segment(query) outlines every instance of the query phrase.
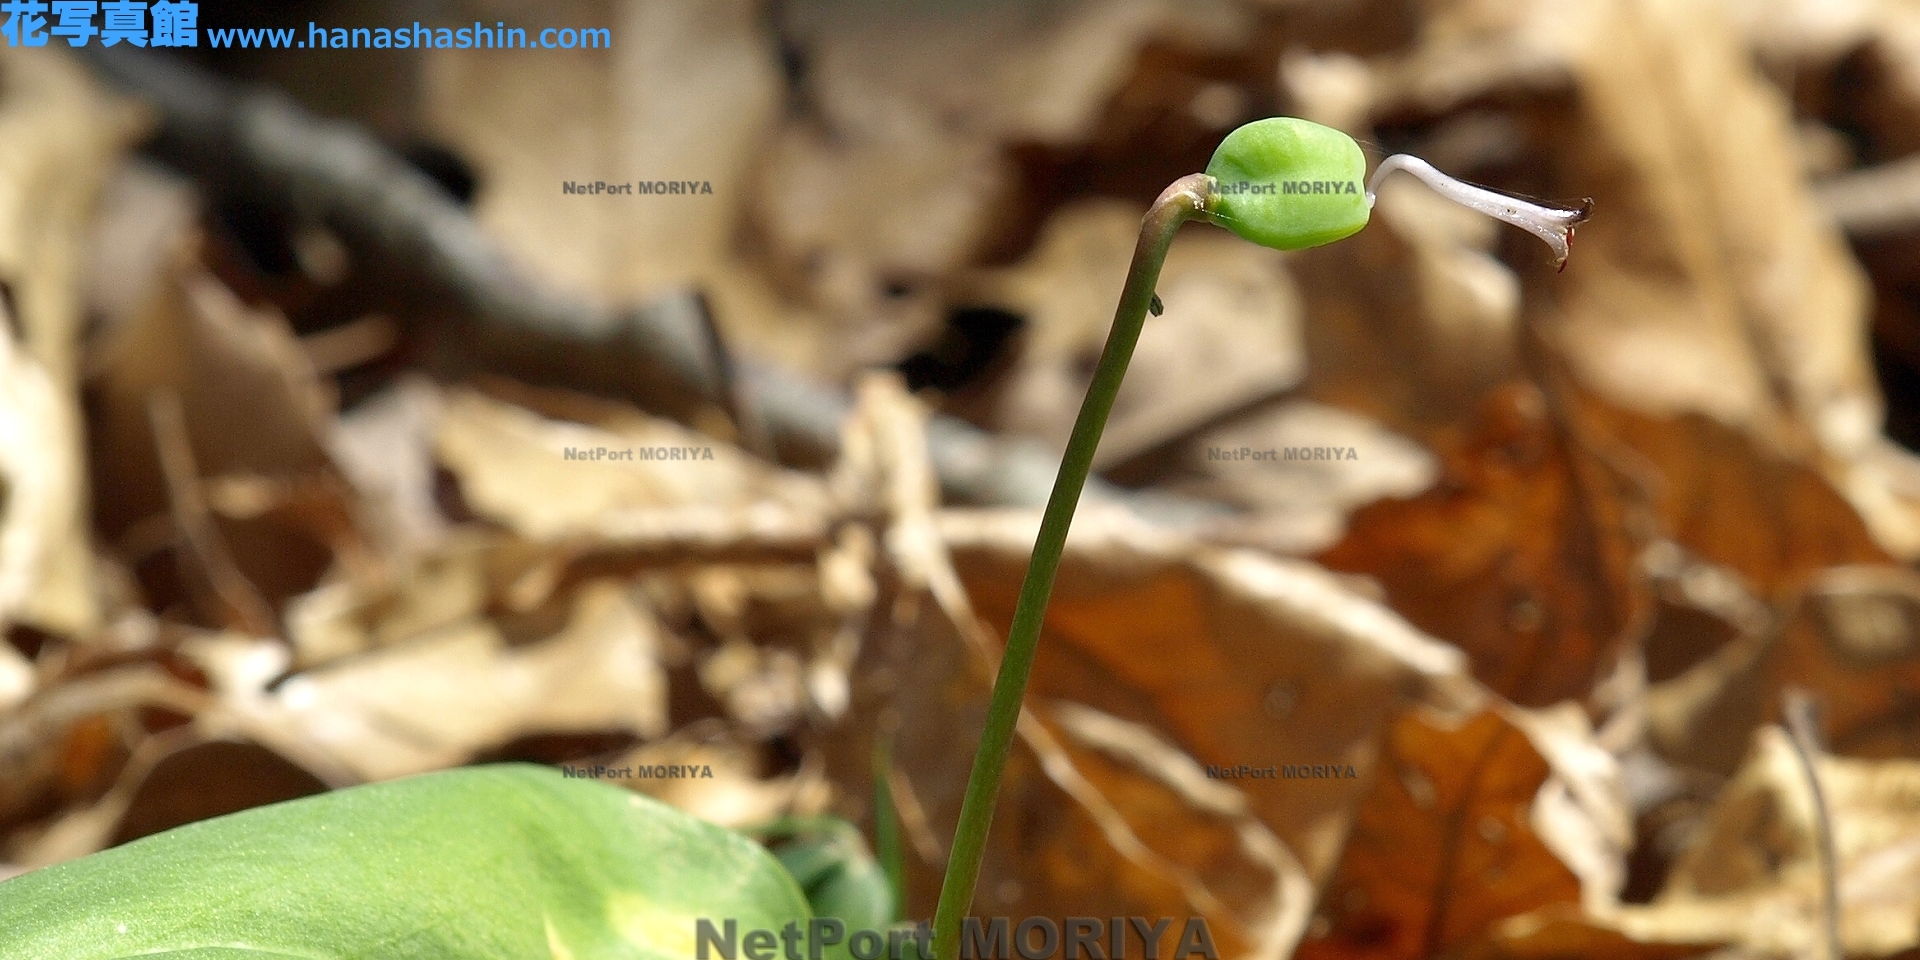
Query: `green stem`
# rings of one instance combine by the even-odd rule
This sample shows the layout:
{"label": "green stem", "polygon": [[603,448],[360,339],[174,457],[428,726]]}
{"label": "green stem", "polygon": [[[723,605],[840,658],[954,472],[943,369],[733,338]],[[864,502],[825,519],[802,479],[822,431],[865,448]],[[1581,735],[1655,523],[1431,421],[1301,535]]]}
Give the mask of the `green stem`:
{"label": "green stem", "polygon": [[1012,619],[985,726],[970,775],[934,921],[934,957],[957,960],[962,920],[971,907],[1000,780],[1008,757],[1034,659],[1045,612],[1076,506],[1089,474],[1096,449],[1155,295],[1155,287],[1167,251],[1181,223],[1206,211],[1213,180],[1202,173],[1178,179],[1163,192],[1144,216],[1141,233],[1111,331],[1072,431],[1040,525],[1038,536]]}
{"label": "green stem", "polygon": [[893,732],[890,728],[881,731],[876,738],[873,753],[873,767],[875,818],[875,853],[886,875],[893,902],[890,920],[897,923],[905,918],[906,892],[904,873],[904,852],[897,810],[891,790],[890,776],[892,768],[891,751]]}

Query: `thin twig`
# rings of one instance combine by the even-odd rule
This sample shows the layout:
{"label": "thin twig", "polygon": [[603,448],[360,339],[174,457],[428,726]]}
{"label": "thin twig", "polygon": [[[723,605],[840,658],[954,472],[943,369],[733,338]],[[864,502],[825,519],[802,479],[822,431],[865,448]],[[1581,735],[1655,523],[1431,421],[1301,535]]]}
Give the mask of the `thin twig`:
{"label": "thin twig", "polygon": [[754,403],[754,399],[738,375],[734,358],[726,343],[726,339],[706,297],[696,293],[701,321],[713,367],[713,373],[721,407],[731,422],[738,442],[741,447],[768,461],[778,462],[777,452],[767,432],[765,420]]}
{"label": "thin twig", "polygon": [[[148,413],[183,556],[184,579],[211,592],[211,603],[223,619],[255,636],[274,636],[280,633],[271,607],[235,563],[207,507],[178,394],[162,388],[148,397]],[[204,583],[196,583],[195,572],[204,578]]]}
{"label": "thin twig", "polygon": [[1783,694],[1783,714],[1790,741],[1803,769],[1812,798],[1822,884],[1822,913],[1824,941],[1828,960],[1843,960],[1844,954],[1840,930],[1840,909],[1838,893],[1838,862],[1830,807],[1826,801],[1815,761],[1822,753],[1816,707],[1811,697],[1799,688],[1788,688]]}
{"label": "thin twig", "polygon": [[1911,234],[1920,229],[1920,156],[1911,156],[1896,161],[1843,174],[1813,185],[1814,196],[1841,229],[1856,237],[1875,237]]}
{"label": "thin twig", "polygon": [[56,741],[65,731],[86,717],[145,707],[197,717],[216,703],[214,696],[151,665],[117,667],[50,687],[23,706],[19,711],[0,720],[0,771],[12,776],[11,765],[38,746]]}

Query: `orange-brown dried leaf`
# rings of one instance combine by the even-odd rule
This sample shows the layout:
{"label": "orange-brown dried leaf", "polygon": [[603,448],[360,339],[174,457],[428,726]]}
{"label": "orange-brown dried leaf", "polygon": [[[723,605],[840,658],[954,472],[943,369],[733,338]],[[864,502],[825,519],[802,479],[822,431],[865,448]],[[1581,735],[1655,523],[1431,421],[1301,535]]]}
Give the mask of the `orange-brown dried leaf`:
{"label": "orange-brown dried leaf", "polygon": [[1774,597],[1808,575],[1832,565],[1891,562],[1887,553],[1877,545],[1858,513],[1809,461],[1784,451],[1768,450],[1749,435],[1700,415],[1663,418],[1640,414],[1577,391],[1569,391],[1570,408],[1601,445],[1621,444],[1649,470],[1655,483],[1651,503],[1662,528],[1673,539],[1702,558],[1737,571],[1765,597]]}
{"label": "orange-brown dried leaf", "polygon": [[[1320,876],[1331,863],[1331,849],[1373,763],[1382,731],[1397,708],[1421,695],[1423,683],[1459,669],[1458,655],[1388,616],[1355,630],[1358,619],[1385,611],[1333,585],[1326,573],[1301,564],[1279,564],[1253,554],[1164,552],[1110,527],[1106,544],[1070,539],[1042,632],[1029,698],[1064,698],[1161,731],[1202,765],[1272,767],[1306,764],[1354,765],[1358,779],[1245,781],[1248,806]],[[958,529],[947,527],[957,568],[982,617],[1001,632],[1008,623],[1025,566],[1026,544]],[[1103,525],[1091,515],[1078,521],[1089,534]]]}
{"label": "orange-brown dried leaf", "polygon": [[[1768,652],[1761,681],[1769,691],[1791,685],[1807,689],[1817,698],[1826,741],[1835,752],[1853,756],[1883,758],[1920,756],[1920,730],[1914,719],[1920,712],[1920,576],[1905,568],[1891,565],[1836,568],[1819,579],[1810,595],[1796,605],[1778,644]],[[1764,702],[1778,704],[1777,694]]]}
{"label": "orange-brown dried leaf", "polygon": [[1494,935],[1460,953],[1460,960],[1680,960],[1708,955],[1725,944],[1720,941],[1670,942],[1641,940],[1586,917],[1571,907],[1556,906],[1500,924]]}
{"label": "orange-brown dried leaf", "polygon": [[1361,803],[1338,868],[1321,901],[1321,919],[1295,955],[1302,960],[1345,960],[1349,958],[1424,958],[1437,956],[1478,940],[1497,922],[1553,903],[1577,904],[1582,896],[1578,879],[1542,842],[1530,826],[1531,804],[1551,769],[1524,732],[1495,710],[1487,710],[1453,729],[1416,710],[1405,713],[1395,721],[1372,790]]}
{"label": "orange-brown dried leaf", "polygon": [[1612,519],[1617,508],[1585,487],[1566,438],[1548,418],[1546,402],[1536,388],[1516,382],[1488,397],[1472,435],[1443,455],[1444,477],[1431,491],[1410,500],[1383,501],[1355,512],[1347,538],[1317,558],[1331,568],[1370,575],[1384,586],[1391,607],[1423,629],[1461,647],[1470,657],[1476,679],[1521,706],[1539,706],[1585,696],[1605,665],[1629,607],[1625,543]]}

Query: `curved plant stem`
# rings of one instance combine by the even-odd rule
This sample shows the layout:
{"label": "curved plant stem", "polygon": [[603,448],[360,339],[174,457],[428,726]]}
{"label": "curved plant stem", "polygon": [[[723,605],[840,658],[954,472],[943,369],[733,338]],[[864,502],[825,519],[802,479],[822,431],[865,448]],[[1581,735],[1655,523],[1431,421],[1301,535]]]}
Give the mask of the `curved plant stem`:
{"label": "curved plant stem", "polygon": [[962,920],[971,906],[1000,780],[1006,763],[1034,659],[1044,615],[1075,509],[1089,474],[1097,446],[1149,310],[1156,303],[1155,287],[1167,251],[1180,224],[1206,211],[1213,180],[1202,173],[1178,179],[1159,196],[1146,215],[1112,328],[1072,431],[1042,519],[1032,557],[1017,602],[983,732],[968,783],[934,921],[934,956],[943,960],[957,960]]}

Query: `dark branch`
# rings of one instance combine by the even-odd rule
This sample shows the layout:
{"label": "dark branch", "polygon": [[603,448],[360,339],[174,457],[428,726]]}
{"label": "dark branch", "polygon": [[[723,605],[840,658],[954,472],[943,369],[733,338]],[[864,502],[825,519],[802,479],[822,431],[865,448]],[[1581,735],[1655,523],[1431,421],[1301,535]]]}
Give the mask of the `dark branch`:
{"label": "dark branch", "polygon": [[[454,329],[438,340],[434,365],[446,376],[488,371],[539,385],[569,387],[625,399],[686,422],[705,404],[740,412],[750,432],[756,417],[777,449],[804,459],[826,459],[837,449],[840,423],[851,407],[846,396],[769,367],[718,359],[701,296],[692,290],[619,313],[549,293],[524,277],[483,234],[475,221],[431,179],[355,125],[316,118],[282,93],[238,86],[185,62],[141,50],[88,48],[86,58],[107,80],[155,106],[162,124],[148,151],[196,179],[212,196],[283,210],[334,231],[357,259],[403,276],[443,305]],[[1058,453],[1031,442],[997,438],[957,419],[942,416],[929,425],[931,459],[947,494],[961,501],[1034,506],[1044,503],[1059,463]],[[1192,521],[1226,512],[1221,505],[1156,493],[1130,495],[1096,482],[1088,494],[1122,499],[1143,514],[1170,521]]]}

